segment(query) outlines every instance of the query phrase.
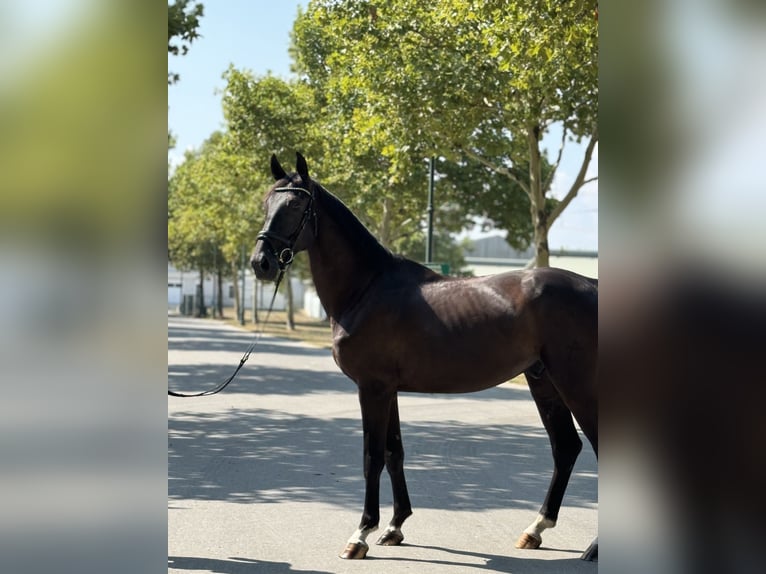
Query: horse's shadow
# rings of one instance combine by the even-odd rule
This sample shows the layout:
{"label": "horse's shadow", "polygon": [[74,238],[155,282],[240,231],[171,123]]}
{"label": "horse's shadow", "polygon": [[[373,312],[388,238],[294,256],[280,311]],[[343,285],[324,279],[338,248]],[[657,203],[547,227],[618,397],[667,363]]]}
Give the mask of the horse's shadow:
{"label": "horse's shadow", "polygon": [[197,570],[211,572],[218,574],[251,574],[255,573],[272,574],[332,574],[331,572],[315,570],[294,570],[289,563],[259,560],[249,558],[233,557],[226,559],[204,558],[200,557],[168,556],[168,570],[191,571]]}
{"label": "horse's shadow", "polygon": [[[597,563],[583,561],[578,557],[550,560],[542,560],[535,558],[525,558],[453,549],[437,546],[409,544],[405,542],[402,546],[432,550],[454,556],[454,559],[431,559],[413,558],[402,556],[370,557],[366,559],[397,562],[407,562],[437,565],[442,565],[446,567],[459,567],[461,571],[480,570],[510,574],[532,574],[564,571],[569,572],[594,572],[597,568]],[[557,549],[557,551],[581,555],[581,550],[563,550]],[[474,562],[476,558],[484,560],[483,564]]]}
{"label": "horse's shadow", "polygon": [[[472,570],[498,572],[509,574],[523,573],[528,574],[545,573],[553,571],[582,572],[593,572],[598,568],[596,563],[583,561],[576,557],[553,560],[541,560],[533,558],[523,558],[452,549],[435,546],[403,544],[402,548],[410,547],[430,550],[445,554],[445,558],[415,558],[404,556],[367,556],[365,562],[426,564],[460,568],[464,573]],[[296,570],[287,562],[267,561],[241,557],[231,557],[224,559],[178,556],[169,556],[168,561],[168,570],[193,571],[207,571],[219,574],[333,574],[324,570]],[[581,553],[575,550],[562,550],[562,552]],[[477,563],[476,559],[483,560],[483,563]]]}

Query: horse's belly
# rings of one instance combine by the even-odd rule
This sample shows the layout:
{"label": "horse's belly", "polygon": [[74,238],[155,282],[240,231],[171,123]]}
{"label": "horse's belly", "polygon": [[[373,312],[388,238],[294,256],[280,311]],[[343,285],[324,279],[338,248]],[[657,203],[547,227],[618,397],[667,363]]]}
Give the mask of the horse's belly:
{"label": "horse's belly", "polygon": [[401,391],[432,393],[461,393],[483,390],[508,381],[522,372],[538,359],[539,346],[526,317],[513,313],[497,313],[480,321],[478,315],[468,316],[455,313],[451,317],[410,313],[410,319],[395,316],[396,322],[386,316],[377,321],[368,321],[366,326],[352,335],[339,328],[335,338],[334,355],[343,372],[357,382],[372,381],[388,384]]}
{"label": "horse's belly", "polygon": [[406,369],[402,369],[399,390],[415,392],[436,393],[463,393],[483,390],[503,383],[518,375],[535,362],[536,358],[530,354],[509,352],[499,353],[489,353],[485,352],[471,354],[447,349],[443,352],[434,351],[422,355],[417,362]]}

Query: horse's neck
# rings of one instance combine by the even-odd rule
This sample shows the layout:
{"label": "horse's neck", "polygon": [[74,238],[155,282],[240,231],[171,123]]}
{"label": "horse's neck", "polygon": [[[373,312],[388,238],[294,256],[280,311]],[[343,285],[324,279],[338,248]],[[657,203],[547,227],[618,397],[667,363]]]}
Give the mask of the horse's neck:
{"label": "horse's neck", "polygon": [[318,232],[316,240],[308,250],[312,274],[317,293],[328,315],[339,320],[343,313],[355,303],[370,283],[392,260],[392,256],[368,231],[346,206],[323,189],[319,197],[318,214]]}

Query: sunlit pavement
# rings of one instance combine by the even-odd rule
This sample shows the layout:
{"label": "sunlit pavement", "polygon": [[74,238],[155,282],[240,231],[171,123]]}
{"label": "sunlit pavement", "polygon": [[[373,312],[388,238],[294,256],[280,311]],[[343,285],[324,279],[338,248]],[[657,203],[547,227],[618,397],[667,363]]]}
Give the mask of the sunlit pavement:
{"label": "sunlit pavement", "polygon": [[[168,398],[168,538],[169,572],[338,574],[343,573],[475,573],[597,572],[597,565],[578,559],[597,532],[597,465],[592,449],[587,444],[576,464],[556,527],[543,533],[543,546],[537,550],[517,550],[514,541],[537,514],[553,470],[549,443],[526,385],[510,383],[472,395],[399,395],[400,412],[406,456],[405,469],[414,512],[402,528],[406,539],[399,547],[376,546],[373,533],[368,557],[362,561],[343,561],[338,556],[361,517],[363,494],[361,422],[355,385],[337,370],[329,351],[265,336],[234,382],[219,395],[197,398]],[[233,372],[253,335],[214,321],[168,316],[168,375],[172,390],[192,393],[210,388]],[[381,532],[392,515],[390,484],[385,471],[381,481]]]}

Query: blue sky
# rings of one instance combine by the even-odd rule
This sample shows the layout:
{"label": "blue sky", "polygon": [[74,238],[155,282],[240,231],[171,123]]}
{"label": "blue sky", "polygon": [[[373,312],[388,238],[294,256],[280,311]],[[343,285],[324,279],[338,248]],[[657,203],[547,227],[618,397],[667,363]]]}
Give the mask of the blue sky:
{"label": "blue sky", "polygon": [[[220,91],[224,86],[222,75],[231,62],[237,68],[252,70],[256,75],[270,72],[284,78],[290,76],[289,36],[299,5],[306,6],[306,0],[209,0],[204,2],[204,12],[199,31],[202,37],[193,42],[187,56],[169,57],[169,69],[182,77],[178,83],[168,87],[168,125],[176,139],[176,148],[169,151],[169,160],[174,164],[180,161],[186,149],[198,147],[213,131],[224,127]],[[580,189],[580,193],[550,230],[549,243],[552,249],[560,248],[597,250],[598,238],[598,181]],[[552,189],[554,196],[561,196],[576,175],[582,158],[583,147],[569,143]],[[557,148],[559,136],[552,136],[545,143],[553,154]],[[598,159],[597,152],[589,170],[589,177],[597,174]],[[471,236],[479,235],[474,231],[470,231]]]}
{"label": "blue sky", "polygon": [[305,1],[291,0],[244,0],[204,1],[204,13],[199,30],[202,37],[194,41],[186,55],[175,57],[169,55],[169,69],[181,76],[180,82],[168,87],[168,125],[177,140],[176,150],[171,150],[171,161],[177,161],[188,147],[198,147],[214,130],[224,128],[221,98],[216,92],[224,87],[223,73],[231,63],[238,68],[251,70],[258,75],[270,71],[277,76],[286,77],[290,76],[289,36],[299,5],[305,5]]}

